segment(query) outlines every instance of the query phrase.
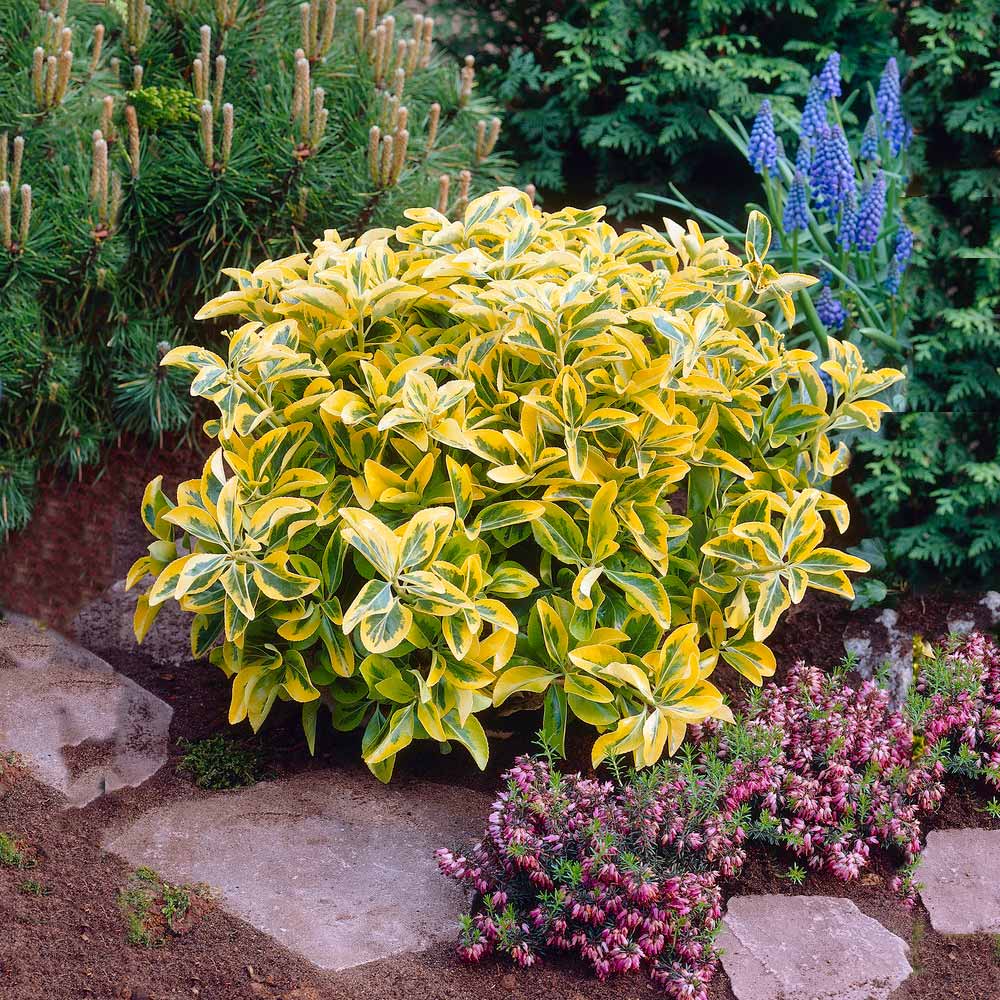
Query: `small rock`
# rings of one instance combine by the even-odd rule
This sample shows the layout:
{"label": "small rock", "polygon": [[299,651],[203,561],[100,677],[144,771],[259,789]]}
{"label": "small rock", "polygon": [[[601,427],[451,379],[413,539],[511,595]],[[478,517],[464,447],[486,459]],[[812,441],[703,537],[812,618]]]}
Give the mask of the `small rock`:
{"label": "small rock", "polygon": [[928,911],[933,929],[944,934],[1000,933],[1000,884],[995,876],[1000,861],[1000,831],[975,829],[931,831],[920,859],[917,880],[921,885],[920,896]]}
{"label": "small rock", "polygon": [[898,615],[895,610],[886,608],[873,621],[865,614],[853,616],[844,634],[844,650],[857,656],[857,669],[863,678],[871,679],[885,669],[884,685],[896,707],[903,702],[913,678],[913,632],[898,626]]}
{"label": "small rock", "polygon": [[500,985],[504,989],[511,992],[515,990],[517,986],[517,982],[516,977],[512,974],[508,974],[502,977]]}
{"label": "small rock", "polygon": [[312,987],[299,987],[287,993],[283,994],[281,1000],[322,1000],[321,995],[317,989]]}
{"label": "small rock", "polygon": [[256,998],[261,998],[261,1000],[272,1000],[273,996],[271,989],[261,982],[253,981],[249,985],[249,990],[251,995]]}
{"label": "small rock", "polygon": [[730,898],[719,945],[723,952],[722,962],[737,1000],[817,1000],[885,1000],[911,973],[905,943],[873,919],[860,912],[852,900],[831,897],[762,895]]}

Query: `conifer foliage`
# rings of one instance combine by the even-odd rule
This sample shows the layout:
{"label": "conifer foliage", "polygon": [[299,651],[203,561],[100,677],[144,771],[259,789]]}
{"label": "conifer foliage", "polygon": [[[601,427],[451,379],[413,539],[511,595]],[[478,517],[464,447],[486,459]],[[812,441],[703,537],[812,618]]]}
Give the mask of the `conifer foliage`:
{"label": "conifer foliage", "polygon": [[506,162],[495,151],[501,124],[490,103],[475,94],[475,59],[460,65],[436,53],[433,20],[372,0],[357,8],[330,0],[110,0],[7,0],[0,24],[0,538],[27,523],[39,470],[49,464],[74,474],[100,458],[103,445],[123,432],[158,436],[185,428],[193,413],[186,379],[158,363],[175,343],[191,342],[193,303],[219,290],[220,270],[312,249],[299,230],[337,229],[345,236],[399,220],[403,206],[434,205],[449,215],[508,176]]}

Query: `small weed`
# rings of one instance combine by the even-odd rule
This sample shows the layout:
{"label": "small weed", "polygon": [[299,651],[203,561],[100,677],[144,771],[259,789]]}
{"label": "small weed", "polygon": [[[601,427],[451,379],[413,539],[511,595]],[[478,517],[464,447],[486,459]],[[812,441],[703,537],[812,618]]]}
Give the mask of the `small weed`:
{"label": "small weed", "polygon": [[168,933],[176,935],[187,933],[192,927],[191,917],[196,901],[202,902],[202,911],[211,898],[205,886],[174,886],[164,881],[151,869],[143,867],[134,872],[129,885],[118,894],[119,907],[126,924],[126,936],[129,943],[143,948],[156,948],[164,945]]}
{"label": "small weed", "polygon": [[991,940],[993,959],[995,964],[1000,965],[1000,934],[995,934],[991,936]]}
{"label": "small weed", "polygon": [[220,790],[243,787],[257,783],[266,776],[266,761],[264,753],[258,748],[244,745],[219,734],[204,740],[196,741],[180,740],[178,745],[185,752],[177,768],[178,772],[188,774],[197,786],[205,789]]}
{"label": "small weed", "polygon": [[35,897],[43,897],[51,894],[51,888],[33,879],[26,879],[19,885],[19,890],[22,894]]}
{"label": "small weed", "polygon": [[33,861],[28,857],[20,843],[7,833],[0,832],[0,866],[16,869],[25,869],[33,866]]}
{"label": "small weed", "polygon": [[1000,820],[1000,800],[993,796],[985,805],[981,811],[985,813],[991,818],[995,820]]}
{"label": "small weed", "polygon": [[807,873],[805,868],[797,864],[793,864],[780,877],[785,879],[797,886],[801,886],[805,881]]}
{"label": "small weed", "polygon": [[173,929],[176,923],[183,919],[187,914],[191,905],[191,897],[186,887],[176,887],[164,883],[162,890],[163,905],[161,911],[169,927]]}

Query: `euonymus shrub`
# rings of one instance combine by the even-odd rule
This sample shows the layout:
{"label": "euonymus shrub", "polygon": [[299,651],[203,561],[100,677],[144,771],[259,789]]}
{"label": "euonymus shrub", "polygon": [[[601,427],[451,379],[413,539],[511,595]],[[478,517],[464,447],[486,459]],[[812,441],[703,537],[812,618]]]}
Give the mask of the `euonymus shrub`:
{"label": "euonymus shrub", "polygon": [[766,641],[784,610],[810,587],[851,596],[847,572],[867,569],[863,561],[823,545],[825,511],[842,531],[849,521],[845,503],[821,487],[849,458],[827,438],[831,429],[877,428],[886,405],[871,398],[902,376],[896,370],[867,371],[854,345],[831,341],[828,393],[808,351],[787,349],[763,311],[770,305],[792,311],[791,293],[812,279],[778,273],[765,262],[771,227],[759,212],[750,219],[743,260],[721,240],[705,241],[695,225],[618,234],[601,220],[602,210],[542,213],[517,189],[504,188],[472,202],[458,222],[430,209],[410,210],[408,228],[371,230],[354,243],[328,230],[312,252],[229,272],[239,286],[202,307],[200,318],[240,316],[225,358],[201,347],[174,348],[163,360],[192,372],[191,392],[215,402],[220,414],[205,429],[220,442],[199,479],[180,484],[174,504],[154,479],[145,494],[141,516],[156,539],[129,573],[130,587],[150,573],[157,579],[137,603],[136,632],[141,639],[166,600],[194,613],[191,648],[233,677],[230,720],[260,726],[276,699],[299,701],[310,746],[324,703],[341,731],[364,726],[363,758],[386,781],[397,754],[416,738],[462,743],[483,768],[489,748],[478,714],[503,703],[544,704],[544,732],[559,747],[570,713],[599,729],[592,759],[629,752],[641,767],[680,745],[687,724],[731,715],[709,677],[721,660],[757,684],[776,669]]}

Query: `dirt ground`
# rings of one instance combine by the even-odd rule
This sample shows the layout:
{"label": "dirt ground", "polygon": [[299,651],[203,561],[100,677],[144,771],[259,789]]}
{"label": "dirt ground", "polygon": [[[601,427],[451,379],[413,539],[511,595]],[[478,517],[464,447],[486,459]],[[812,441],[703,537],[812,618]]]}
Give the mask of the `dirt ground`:
{"label": "dirt ground", "polygon": [[[528,972],[490,961],[472,969],[461,964],[448,944],[334,974],[321,972],[218,907],[208,907],[192,929],[152,949],[129,944],[118,900],[133,873],[126,863],[96,847],[101,830],[120,825],[150,805],[184,795],[204,795],[174,770],[181,754],[175,741],[227,731],[228,683],[215,668],[191,662],[169,670],[140,655],[96,649],[117,668],[173,705],[173,759],[145,786],[107,796],[82,809],[64,811],[54,795],[25,774],[0,782],[0,828],[22,844],[33,866],[27,871],[0,866],[0,1000],[166,1000],[170,998],[329,1000],[499,1000],[634,1000],[654,996],[643,976],[619,977],[603,985],[576,963],[554,960]],[[135,514],[146,480],[163,471],[171,485],[198,472],[202,458],[185,451],[121,452],[112,455],[108,469],[95,483],[44,485],[33,525],[0,551],[0,604],[66,630],[78,609],[122,576],[144,534]],[[915,973],[893,996],[893,1000],[1000,999],[1000,958],[991,936],[945,937],[932,931],[924,908],[900,908],[886,888],[893,860],[882,855],[860,881],[846,885],[828,876],[813,877],[801,888],[784,878],[791,858],[755,847],[740,879],[727,892],[806,893],[845,896],[909,943]],[[500,773],[529,745],[539,719],[529,714],[487,719],[492,748],[490,768],[481,775],[458,753],[443,757],[433,749],[405,754],[397,772],[430,781],[493,791]],[[771,641],[783,673],[799,657],[829,669],[843,657],[843,633],[850,614],[847,603],[812,594],[788,614]],[[276,710],[256,742],[267,752],[270,770],[277,775],[322,767],[359,768],[358,736],[323,732],[316,758],[308,756],[295,716]],[[944,634],[949,618],[962,617],[970,598],[941,593],[906,596],[896,604],[901,624],[915,624],[928,639]],[[981,810],[989,792],[952,780],[943,808],[927,826],[942,828],[994,825]],[[581,729],[570,731],[568,766],[586,768],[592,734]],[[736,1000],[721,967],[712,988],[712,1000]],[[40,896],[25,887],[36,882]]]}

